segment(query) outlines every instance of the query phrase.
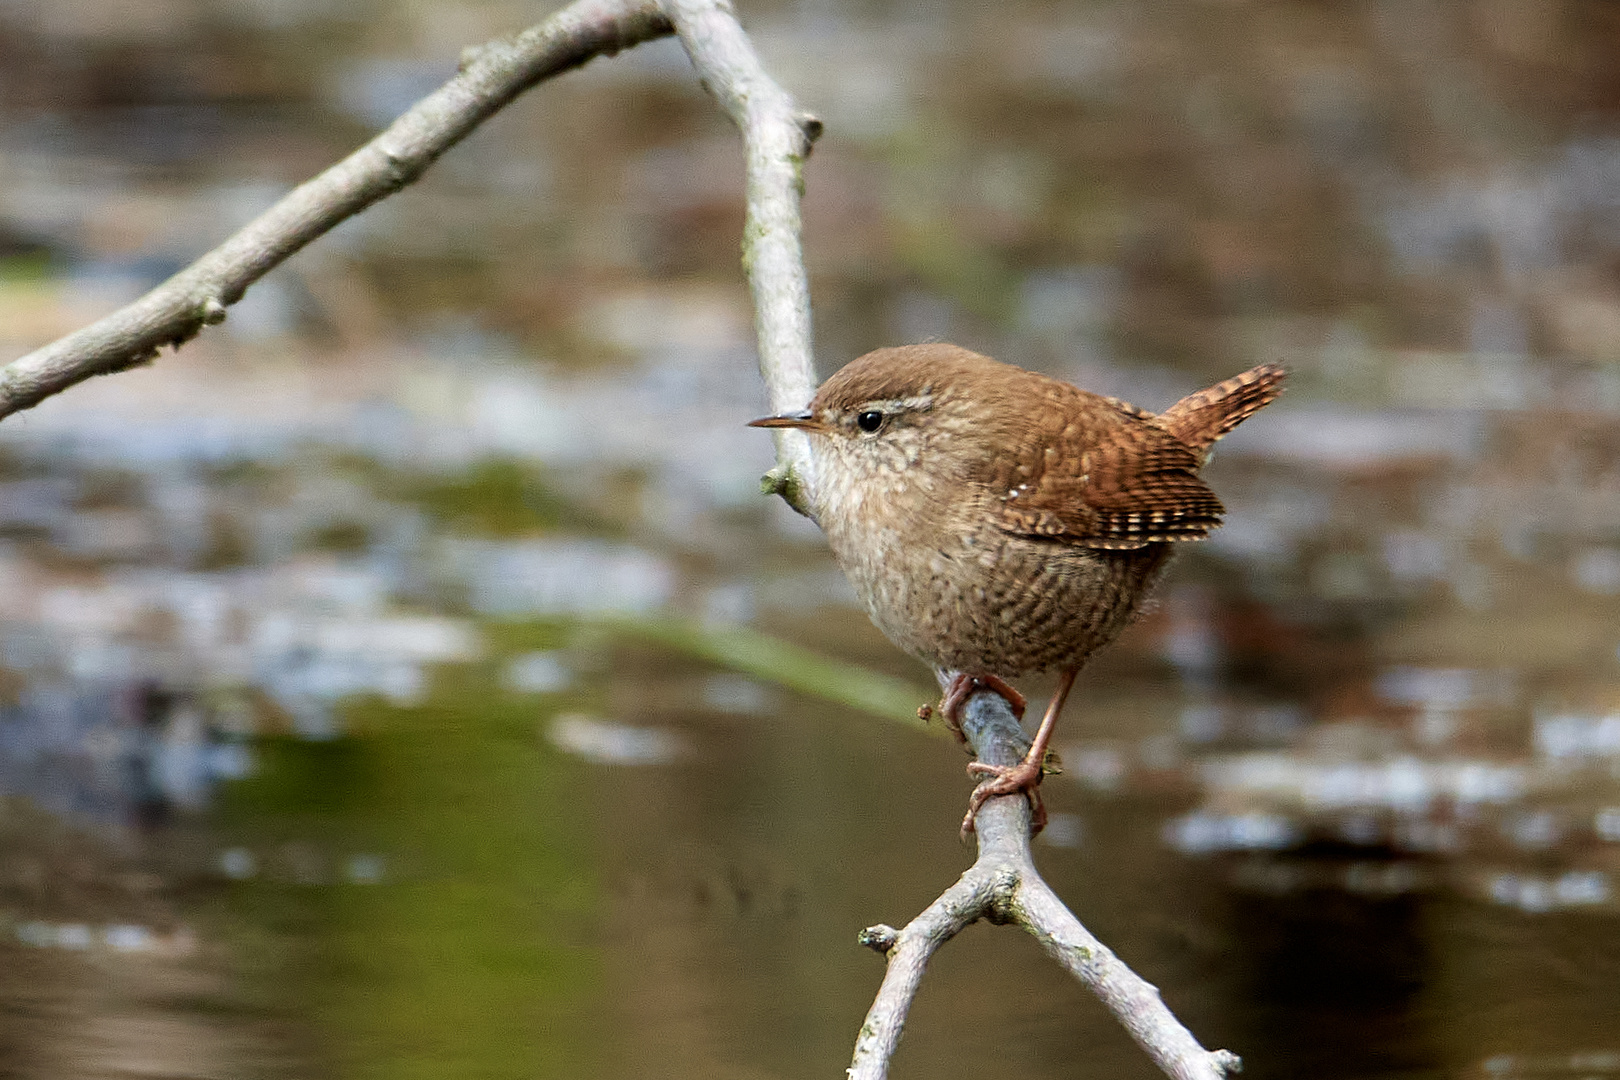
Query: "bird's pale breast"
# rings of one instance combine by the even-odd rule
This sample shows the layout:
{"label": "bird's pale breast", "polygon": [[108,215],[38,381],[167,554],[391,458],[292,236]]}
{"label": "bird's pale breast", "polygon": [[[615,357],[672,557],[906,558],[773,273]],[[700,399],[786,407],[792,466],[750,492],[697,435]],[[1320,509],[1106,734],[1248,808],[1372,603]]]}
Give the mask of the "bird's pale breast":
{"label": "bird's pale breast", "polygon": [[1169,544],[1156,543],[1137,550],[1113,551],[1087,549],[1060,541],[1020,536],[993,526],[982,512],[961,514],[962,529],[944,523],[925,538],[913,530],[888,534],[861,528],[859,515],[827,530],[832,549],[875,624],[897,645],[938,669],[1013,676],[1076,665],[1118,635],[1134,614],[1141,597],[1169,556]]}

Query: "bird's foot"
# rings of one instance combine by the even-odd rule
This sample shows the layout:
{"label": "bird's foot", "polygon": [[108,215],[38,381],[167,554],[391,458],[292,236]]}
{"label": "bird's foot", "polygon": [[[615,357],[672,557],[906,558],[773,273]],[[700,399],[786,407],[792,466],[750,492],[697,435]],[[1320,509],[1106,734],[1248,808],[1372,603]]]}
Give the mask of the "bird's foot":
{"label": "bird's foot", "polygon": [[1017,719],[1022,720],[1027,704],[1025,697],[1001,678],[993,675],[977,675],[958,673],[952,679],[940,704],[939,712],[951,732],[962,742],[966,742],[961,725],[960,711],[972,695],[981,689],[990,689],[1004,698]]}
{"label": "bird's foot", "polygon": [[961,825],[960,834],[964,841],[975,829],[975,817],[983,803],[993,797],[1026,793],[1031,805],[1031,836],[1037,834],[1044,828],[1047,818],[1039,787],[1043,774],[1042,764],[1026,758],[1014,766],[991,765],[979,762],[970,763],[967,768],[970,775],[981,774],[987,777],[975,789],[970,797],[969,807]]}

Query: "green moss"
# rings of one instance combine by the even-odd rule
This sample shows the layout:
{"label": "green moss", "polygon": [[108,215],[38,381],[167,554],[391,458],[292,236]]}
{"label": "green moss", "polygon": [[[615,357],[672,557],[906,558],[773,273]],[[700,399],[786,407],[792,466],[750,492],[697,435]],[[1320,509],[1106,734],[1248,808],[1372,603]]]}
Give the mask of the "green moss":
{"label": "green moss", "polygon": [[809,516],[804,490],[797,473],[790,467],[776,466],[761,477],[760,489],[763,495],[779,495],[797,512],[805,516]]}
{"label": "green moss", "polygon": [[755,264],[758,244],[766,237],[767,231],[766,227],[750,214],[745,222],[740,247],[742,268],[745,275],[751,277]]}

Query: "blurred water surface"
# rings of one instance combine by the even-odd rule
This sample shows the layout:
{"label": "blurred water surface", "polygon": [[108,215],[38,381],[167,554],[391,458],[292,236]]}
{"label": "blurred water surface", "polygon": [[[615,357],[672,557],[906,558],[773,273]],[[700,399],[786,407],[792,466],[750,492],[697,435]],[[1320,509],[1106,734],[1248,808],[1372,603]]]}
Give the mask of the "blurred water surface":
{"label": "blurred water surface", "polygon": [[[898,723],[932,684],[865,622],[814,529],[756,491],[769,443],[741,425],[764,409],[739,263],[741,151],[669,41],[642,47],[538,89],[451,153],[423,180],[274,271],[213,331],[149,368],[92,382],[0,425],[0,1076],[813,1077],[841,1070],[881,972],[855,931],[917,912],[969,862],[953,831],[967,787],[955,747]],[[1230,510],[1226,527],[1177,563],[1145,618],[1086,673],[1061,735],[1042,870],[1085,921],[1155,984],[1204,1041],[1243,1053],[1251,1077],[1620,1077],[1620,21],[1597,0],[1310,3],[760,0],[741,12],[771,70],[829,126],[807,170],[806,228],[823,373],[875,345],[944,338],[1153,407],[1264,359],[1294,368],[1289,396],[1225,442],[1209,476]],[[504,0],[14,0],[0,5],[0,359],[10,359],[138,296],[450,75],[461,49],[544,14]],[[894,1075],[1152,1076],[1113,1021],[1019,936],[976,927],[938,957],[916,1006]]]}

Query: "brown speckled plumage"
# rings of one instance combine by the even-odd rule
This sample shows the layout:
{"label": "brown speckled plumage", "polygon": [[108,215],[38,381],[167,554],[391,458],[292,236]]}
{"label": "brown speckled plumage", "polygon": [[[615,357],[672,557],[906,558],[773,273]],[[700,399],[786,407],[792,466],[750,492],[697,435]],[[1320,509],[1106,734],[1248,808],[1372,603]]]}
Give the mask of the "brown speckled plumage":
{"label": "brown speckled plumage", "polygon": [[[825,382],[810,409],[819,496],[816,514],[839,561],[876,624],[902,648],[940,669],[1011,676],[1077,664],[1123,629],[1175,542],[1201,539],[1220,523],[1223,507],[1196,473],[1211,443],[1278,394],[1283,372],[1275,366],[1260,367],[1186,399],[1159,416],[954,346],[935,344],[876,350],[854,361]],[[876,410],[886,417],[876,433],[861,432],[855,418]]]}
{"label": "brown speckled plumage", "polygon": [[1020,695],[998,680],[1058,667],[1064,674],[1027,757],[1017,767],[969,766],[990,776],[974,793],[963,830],[985,798],[1028,790],[1041,820],[1036,788],[1055,721],[1078,667],[1126,626],[1177,543],[1202,539],[1221,522],[1224,507],[1197,474],[1214,442],[1279,394],[1285,372],[1265,364],[1186,398],[1159,415],[950,345],[928,344],[878,350],[856,359],[825,382],[806,414],[756,421],[761,426],[798,427],[810,433],[815,515],[841,565],[874,622],[897,645],[942,671],[959,673],[945,699],[946,720],[985,678],[1021,710]]}

